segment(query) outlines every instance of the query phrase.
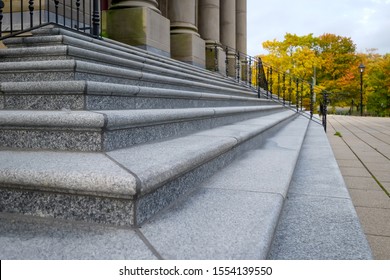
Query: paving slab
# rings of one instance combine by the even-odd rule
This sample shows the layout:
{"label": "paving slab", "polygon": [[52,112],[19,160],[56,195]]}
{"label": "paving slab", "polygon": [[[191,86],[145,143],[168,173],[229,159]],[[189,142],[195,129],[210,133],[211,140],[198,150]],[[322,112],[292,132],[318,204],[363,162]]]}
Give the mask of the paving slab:
{"label": "paving slab", "polygon": [[[390,167],[390,160],[386,154],[390,149],[390,133],[385,133],[390,130],[390,118],[375,118],[336,116],[329,116],[328,136],[345,181],[348,186],[352,199],[360,220],[370,244],[375,259],[390,259],[390,244],[389,239],[390,233],[390,229],[389,225],[390,221],[390,199],[388,195],[382,188],[389,190],[390,186],[390,176],[388,171]],[[345,160],[345,154],[353,151],[355,156],[348,160]],[[333,135],[336,130],[340,132],[343,137],[338,139]]]}
{"label": "paving slab", "polygon": [[347,176],[344,175],[343,177],[345,182],[350,190],[353,189],[371,190],[382,191],[382,190],[375,180],[372,178],[357,177]]}
{"label": "paving slab", "polygon": [[390,253],[388,249],[389,247],[390,249],[390,237],[379,236],[371,235],[367,235],[368,240],[373,252],[374,258],[374,259],[379,260],[389,260],[390,258]]}
{"label": "paving slab", "polygon": [[368,207],[373,208],[390,209],[390,198],[385,195],[384,194],[382,190],[366,190],[350,189],[349,192],[353,200],[356,207]]}
{"label": "paving slab", "polygon": [[381,236],[390,236],[390,209],[373,208],[361,207],[355,207],[358,214],[366,234]]}
{"label": "paving slab", "polygon": [[340,166],[340,169],[343,175],[347,176],[360,177],[365,177],[370,178],[372,177],[368,171],[363,167],[344,167]]}

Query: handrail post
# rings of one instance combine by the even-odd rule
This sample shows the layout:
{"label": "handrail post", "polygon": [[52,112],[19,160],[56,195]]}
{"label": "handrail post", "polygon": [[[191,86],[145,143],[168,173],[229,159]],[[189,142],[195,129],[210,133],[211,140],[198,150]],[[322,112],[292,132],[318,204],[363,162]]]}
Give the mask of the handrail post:
{"label": "handrail post", "polygon": [[290,74],[289,81],[289,107],[291,107],[292,95],[292,78]]}
{"label": "handrail post", "polygon": [[272,94],[273,96],[273,69],[271,65],[270,70],[270,99],[274,98],[273,97]]}
{"label": "handrail post", "polygon": [[99,0],[93,0],[93,8],[92,21],[93,25],[92,30],[92,35],[95,37],[99,37],[100,33],[100,19],[99,4]]}
{"label": "handrail post", "polygon": [[285,106],[286,96],[285,97],[286,89],[286,83],[285,85],[286,79],[286,75],[287,74],[283,73],[283,78],[282,76],[283,84],[282,90],[283,96],[283,106]]}
{"label": "handrail post", "polygon": [[277,90],[278,102],[280,99],[280,89],[281,91],[280,84],[280,73],[278,70],[278,74],[277,83],[278,83]]}
{"label": "handrail post", "polygon": [[257,68],[257,86],[258,94],[258,98],[260,98],[261,88],[261,75],[260,70],[261,72],[262,63],[261,58],[258,59]]}
{"label": "handrail post", "polygon": [[219,71],[218,62],[218,46],[215,42],[214,47],[214,68],[215,72],[218,72]]}
{"label": "handrail post", "polygon": [[236,73],[237,81],[239,84],[240,80],[240,54],[237,50],[236,56],[237,62],[236,69]]}
{"label": "handrail post", "polygon": [[313,100],[314,94],[314,87],[312,83],[310,83],[310,119],[312,119],[313,115],[314,106],[313,102],[315,101]]}
{"label": "handrail post", "polygon": [[324,91],[323,94],[323,104],[322,108],[324,110],[320,113],[322,113],[322,122],[325,132],[327,131],[327,115],[328,95],[326,91]]}
{"label": "handrail post", "polygon": [[30,17],[30,28],[34,27],[33,26],[33,22],[34,6],[34,2],[33,0],[29,0],[29,5],[28,9],[29,7]]}
{"label": "handrail post", "polygon": [[300,94],[301,92],[300,97],[300,110],[302,113],[303,109],[303,99],[304,85],[302,80],[301,83],[301,90]]}
{"label": "handrail post", "polygon": [[228,56],[229,50],[227,46],[226,47],[225,49],[226,55],[225,63],[226,69],[225,68],[226,73],[226,77],[229,77],[229,60]]}
{"label": "handrail post", "polygon": [[[4,2],[1,0],[0,1],[0,38],[2,35],[2,24],[3,14],[3,10],[2,10],[4,7]],[[11,12],[12,14],[12,11]]]}
{"label": "handrail post", "polygon": [[296,82],[296,110],[298,113],[299,109],[299,80],[297,77]]}

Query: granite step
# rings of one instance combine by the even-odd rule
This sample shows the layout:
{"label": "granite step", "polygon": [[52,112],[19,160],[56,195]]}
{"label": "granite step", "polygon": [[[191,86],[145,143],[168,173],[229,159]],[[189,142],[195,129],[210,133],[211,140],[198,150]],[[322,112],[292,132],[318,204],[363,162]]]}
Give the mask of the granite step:
{"label": "granite step", "polygon": [[264,116],[285,110],[282,106],[267,106],[233,107],[201,108],[137,110],[76,111],[66,110],[54,111],[18,110],[0,110],[0,148],[25,149],[37,149],[92,152],[101,151],[109,151],[128,147],[139,144],[187,134],[253,118]]}
{"label": "granite step", "polygon": [[290,110],[268,115],[188,135],[159,142],[153,142],[124,149],[103,153],[92,153],[49,151],[30,151],[0,150],[0,211],[10,213],[22,213],[30,215],[121,225],[140,225],[160,211],[196,188],[200,183],[247,151],[258,148],[265,140],[297,115]]}
{"label": "granite step", "polygon": [[163,259],[265,259],[270,248],[276,228],[301,148],[309,121],[303,117],[297,117],[283,127],[274,135],[265,140],[263,145],[242,153],[229,165],[222,169],[206,180],[183,200],[179,201],[147,222],[139,229],[146,238],[160,254]]}
{"label": "granite step", "polygon": [[[55,46],[66,45],[76,47],[82,49],[113,56],[127,60],[136,62],[153,67],[174,71],[175,73],[188,75],[199,79],[205,79],[211,82],[224,82],[237,89],[243,88],[244,84],[238,85],[234,79],[222,76],[218,73],[211,72],[167,57],[156,54],[106,38],[96,39],[72,31],[59,28],[48,27],[33,30],[34,36],[28,37],[10,38],[3,41],[11,49],[17,47],[21,47],[34,48],[38,46]],[[96,57],[91,58],[96,60]]]}
{"label": "granite step", "polygon": [[311,122],[297,164],[277,228],[271,248],[267,258],[275,260],[343,260],[372,259],[371,251],[350,196],[326,135],[322,127],[315,123]]}
{"label": "granite step", "polygon": [[101,82],[125,84],[140,86],[175,89],[211,93],[226,94],[238,96],[254,97],[258,94],[247,90],[240,90],[234,89],[224,86],[219,86],[204,82],[200,82],[182,79],[143,72],[138,70],[132,70],[70,59],[68,60],[36,61],[16,62],[6,62],[0,63],[0,82],[62,81],[79,80],[85,80]]}
{"label": "granite step", "polygon": [[244,97],[222,94],[218,94],[180,90],[155,88],[129,85],[87,81],[48,81],[26,82],[6,82],[0,83],[0,109],[13,110],[59,110],[63,109],[76,110],[113,110],[146,109],[188,108],[242,106],[276,105],[277,104],[266,99],[254,97]]}
{"label": "granite step", "polygon": [[[70,45],[57,45],[51,46],[25,47],[6,49],[0,49],[0,61],[5,62],[34,61],[61,60],[73,59],[127,69],[138,70],[143,72],[195,81],[209,83],[218,86],[227,86],[237,90],[243,91],[243,87],[229,80],[221,77],[215,78],[210,80],[210,74],[206,76],[197,74],[192,71],[183,71],[179,68],[171,67],[171,69],[167,68],[166,65],[160,65],[155,63],[151,64],[145,59],[136,55],[128,54],[122,51],[117,51],[107,47],[102,49],[98,48],[92,43],[89,43],[93,46],[83,46],[77,47]],[[81,42],[85,43],[84,41],[76,39]]]}

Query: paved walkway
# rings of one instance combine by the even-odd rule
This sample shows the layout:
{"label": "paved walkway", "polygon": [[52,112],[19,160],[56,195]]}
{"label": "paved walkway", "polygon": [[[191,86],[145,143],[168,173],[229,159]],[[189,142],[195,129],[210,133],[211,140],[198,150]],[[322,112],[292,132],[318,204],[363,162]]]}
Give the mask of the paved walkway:
{"label": "paved walkway", "polygon": [[343,176],[348,188],[356,210],[372,250],[373,255],[375,259],[383,259],[390,260],[390,146],[390,118],[378,118],[339,116],[329,115],[328,120],[328,137]]}

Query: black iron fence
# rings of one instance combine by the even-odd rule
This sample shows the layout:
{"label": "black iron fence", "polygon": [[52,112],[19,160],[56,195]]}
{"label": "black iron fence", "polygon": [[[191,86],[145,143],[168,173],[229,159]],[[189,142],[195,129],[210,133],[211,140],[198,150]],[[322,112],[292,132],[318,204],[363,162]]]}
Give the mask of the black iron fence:
{"label": "black iron fence", "polygon": [[95,37],[100,37],[100,0],[11,0],[6,2],[0,0],[0,39],[16,35],[47,24],[56,24],[83,32]]}
{"label": "black iron fence", "polygon": [[[213,52],[214,56],[214,64],[208,65],[207,69],[223,74],[228,77],[257,91],[259,99],[262,93],[266,98],[274,100],[324,126],[326,132],[327,106],[329,102],[330,93],[322,89],[303,79],[294,76],[288,71],[283,71],[263,62],[260,57],[253,57],[239,52],[234,49],[216,44],[212,46],[208,46],[208,52]],[[319,119],[314,116],[317,112],[321,119]],[[223,51],[223,56],[219,55]],[[222,59],[224,63],[220,63]]]}

